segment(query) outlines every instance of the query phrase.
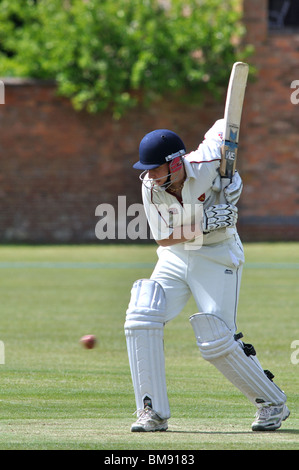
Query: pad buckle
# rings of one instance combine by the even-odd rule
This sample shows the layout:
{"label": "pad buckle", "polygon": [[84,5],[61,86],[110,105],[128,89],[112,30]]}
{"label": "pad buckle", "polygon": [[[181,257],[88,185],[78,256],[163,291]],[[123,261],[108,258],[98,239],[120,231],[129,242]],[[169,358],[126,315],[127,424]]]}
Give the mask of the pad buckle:
{"label": "pad buckle", "polygon": [[[255,348],[254,348],[252,344],[242,342],[242,346],[245,354],[247,355],[245,356],[255,356],[256,354]],[[234,338],[236,341],[242,338],[243,338],[243,334],[241,332],[234,335]]]}

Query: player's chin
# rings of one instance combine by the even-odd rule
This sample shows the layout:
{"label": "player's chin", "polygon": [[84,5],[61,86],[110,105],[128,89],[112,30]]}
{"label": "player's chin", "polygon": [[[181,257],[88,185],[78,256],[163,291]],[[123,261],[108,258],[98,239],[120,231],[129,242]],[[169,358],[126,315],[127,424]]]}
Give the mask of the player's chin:
{"label": "player's chin", "polygon": [[154,184],[159,187],[163,187],[163,185],[167,182],[167,178],[163,178],[163,179],[156,180]]}

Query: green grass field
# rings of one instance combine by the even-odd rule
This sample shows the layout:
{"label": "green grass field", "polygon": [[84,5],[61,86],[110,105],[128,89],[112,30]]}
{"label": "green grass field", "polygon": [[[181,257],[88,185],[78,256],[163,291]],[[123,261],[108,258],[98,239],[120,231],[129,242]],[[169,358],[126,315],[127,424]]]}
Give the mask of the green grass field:
{"label": "green grass field", "polygon": [[[238,320],[239,331],[243,332],[245,342],[253,343],[264,368],[269,369],[275,374],[275,381],[287,393],[291,416],[278,431],[271,433],[252,433],[251,426],[255,411],[254,407],[209,364],[201,358],[188,317],[197,311],[192,299],[179,317],[166,326],[165,347],[168,390],[172,415],[167,433],[140,434],[130,432],[130,426],[134,419],[135,405],[127,357],[123,325],[131,287],[135,279],[149,276],[156,259],[155,245],[143,246],[16,246],[0,246],[0,291],[1,295],[0,338],[5,347],[5,363],[0,365],[0,449],[11,450],[31,449],[162,450],[214,450],[218,449],[263,450],[290,450],[299,448],[298,389],[299,365],[291,357],[299,358],[291,347],[292,341],[299,340],[298,317],[299,291],[298,287],[299,267],[299,244],[294,243],[276,244],[246,244],[245,249],[247,261],[243,273]],[[80,336],[94,333],[100,340],[95,350],[84,350],[79,343]]]}

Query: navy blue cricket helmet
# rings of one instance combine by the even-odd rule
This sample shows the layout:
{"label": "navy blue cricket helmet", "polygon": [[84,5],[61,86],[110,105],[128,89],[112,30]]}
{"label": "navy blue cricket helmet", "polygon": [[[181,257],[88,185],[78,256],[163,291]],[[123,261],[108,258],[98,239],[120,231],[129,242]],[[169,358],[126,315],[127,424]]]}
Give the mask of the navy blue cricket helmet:
{"label": "navy blue cricket helmet", "polygon": [[187,152],[184,144],[180,137],[175,133],[166,129],[157,129],[145,135],[140,143],[139,150],[139,161],[132,166],[136,169],[143,170],[148,170],[156,168],[176,157],[184,155]]}

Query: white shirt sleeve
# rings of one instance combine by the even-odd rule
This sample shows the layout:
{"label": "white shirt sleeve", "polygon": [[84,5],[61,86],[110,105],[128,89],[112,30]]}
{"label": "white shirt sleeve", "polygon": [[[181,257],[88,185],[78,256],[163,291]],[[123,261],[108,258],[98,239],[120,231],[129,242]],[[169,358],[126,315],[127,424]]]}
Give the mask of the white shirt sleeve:
{"label": "white shirt sleeve", "polygon": [[198,185],[202,188],[202,192],[204,192],[211,188],[213,182],[217,176],[221,158],[221,149],[224,125],[224,120],[222,119],[215,122],[215,123],[206,133],[203,140],[196,150],[187,155],[186,158],[193,166],[193,170],[198,181]]}
{"label": "white shirt sleeve", "polygon": [[224,133],[224,119],[218,119],[214,124],[206,133],[204,137],[205,140],[208,141],[213,142],[211,141],[218,143],[218,144],[222,142]]}

